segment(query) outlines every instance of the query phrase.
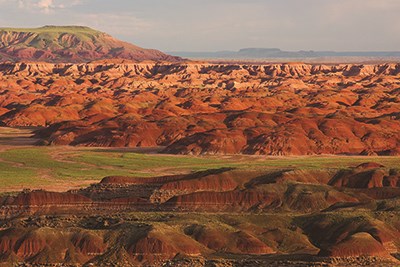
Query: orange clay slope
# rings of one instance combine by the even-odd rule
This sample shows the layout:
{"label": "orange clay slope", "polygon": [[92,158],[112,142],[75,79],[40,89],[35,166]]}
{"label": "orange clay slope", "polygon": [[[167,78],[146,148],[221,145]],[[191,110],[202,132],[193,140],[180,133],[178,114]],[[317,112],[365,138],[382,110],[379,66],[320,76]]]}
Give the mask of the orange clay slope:
{"label": "orange clay slope", "polygon": [[238,153],[276,155],[335,154],[368,155],[400,155],[400,64],[366,65],[322,65],[292,64],[249,65],[194,63],[135,63],[114,61],[77,64],[27,63],[0,63],[0,121],[7,126],[40,126],[44,128],[35,134],[46,144],[117,147],[144,147],[165,146],[165,153],[184,154],[234,154]]}

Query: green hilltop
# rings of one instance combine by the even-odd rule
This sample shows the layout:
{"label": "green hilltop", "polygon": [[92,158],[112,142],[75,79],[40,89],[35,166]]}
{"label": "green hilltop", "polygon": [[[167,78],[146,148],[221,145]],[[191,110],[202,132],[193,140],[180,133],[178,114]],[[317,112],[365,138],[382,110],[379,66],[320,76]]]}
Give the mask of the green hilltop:
{"label": "green hilltop", "polygon": [[116,39],[107,33],[84,26],[57,26],[49,25],[37,28],[16,28],[6,27],[0,28],[0,62],[9,61],[23,61],[62,62],[88,62],[96,60],[115,58],[120,59],[124,59],[137,61],[152,60],[158,61],[163,60],[177,61],[180,58],[167,55],[157,50],[141,48],[133,44]]}
{"label": "green hilltop", "polygon": [[44,33],[74,33],[72,34],[82,33],[91,34],[102,33],[89,27],[83,26],[62,26],[46,25],[46,26],[35,28],[12,28],[10,27],[0,28],[0,32],[20,32],[39,33],[37,34]]}
{"label": "green hilltop", "polygon": [[[77,40],[83,44],[88,43],[92,43],[94,42],[98,45],[106,45],[106,41],[100,37],[106,34],[88,27],[82,26],[44,26],[37,28],[0,28],[0,36],[15,33],[29,34],[30,37],[22,39],[17,43],[14,40],[12,44],[17,47],[33,47],[38,49],[51,48],[49,47],[58,48],[65,48],[72,49],[71,44],[64,42],[62,38],[66,34],[74,36]],[[10,44],[7,41],[1,45],[6,46]]]}

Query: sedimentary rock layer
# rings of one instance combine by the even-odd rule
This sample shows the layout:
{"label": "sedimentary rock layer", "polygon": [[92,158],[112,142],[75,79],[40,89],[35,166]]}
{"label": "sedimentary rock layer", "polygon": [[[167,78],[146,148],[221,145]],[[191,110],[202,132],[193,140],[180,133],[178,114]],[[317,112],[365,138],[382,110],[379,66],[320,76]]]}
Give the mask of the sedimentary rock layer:
{"label": "sedimentary rock layer", "polygon": [[[302,266],[311,265],[315,262],[330,263],[334,259],[338,266],[358,266],[363,265],[386,266],[398,266],[400,230],[399,208],[400,188],[398,183],[384,183],[388,179],[399,179],[399,172],[375,163],[366,163],[341,170],[324,169],[318,170],[297,169],[269,171],[218,169],[182,175],[148,178],[122,177],[106,177],[100,183],[74,192],[58,193],[39,191],[29,191],[3,196],[0,200],[0,263],[10,263],[23,262],[31,264],[83,264],[127,266],[162,266],[171,260],[182,261],[191,266],[207,266],[205,261],[216,257],[222,261],[229,258],[236,264],[243,258],[256,259],[261,265],[276,266],[298,266],[292,261],[302,254]],[[203,264],[194,265],[193,259],[204,260]],[[376,173],[383,174],[376,178]],[[363,177],[368,183],[358,178]]]}

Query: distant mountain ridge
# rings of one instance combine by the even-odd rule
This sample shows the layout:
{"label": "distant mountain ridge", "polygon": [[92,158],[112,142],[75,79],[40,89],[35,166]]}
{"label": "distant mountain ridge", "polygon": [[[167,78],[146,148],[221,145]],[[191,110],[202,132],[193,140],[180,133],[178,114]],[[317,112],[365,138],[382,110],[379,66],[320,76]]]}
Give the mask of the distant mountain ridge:
{"label": "distant mountain ridge", "polygon": [[393,57],[400,58],[400,51],[384,52],[377,51],[377,52],[372,51],[370,52],[347,52],[325,51],[285,51],[278,48],[245,48],[238,51],[228,51],[206,52],[169,52],[169,54],[182,57],[189,58],[219,59],[257,59],[280,58],[294,58],[292,59],[301,58],[312,58],[335,57]]}
{"label": "distant mountain ridge", "polygon": [[38,28],[28,28],[24,29],[12,28],[0,28],[0,61],[34,61],[57,62],[85,62],[113,58],[137,61],[151,60],[156,61],[180,61],[180,57],[171,56],[157,50],[151,49],[145,49],[129,43],[118,40],[107,34],[84,26],[45,26]]}

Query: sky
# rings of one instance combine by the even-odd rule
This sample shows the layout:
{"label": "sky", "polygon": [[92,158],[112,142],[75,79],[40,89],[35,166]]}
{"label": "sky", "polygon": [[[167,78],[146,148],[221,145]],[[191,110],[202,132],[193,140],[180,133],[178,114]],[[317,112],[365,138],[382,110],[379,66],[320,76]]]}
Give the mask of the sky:
{"label": "sky", "polygon": [[400,0],[0,0],[0,27],[37,27],[45,25],[79,25],[88,26],[108,33],[118,38],[146,48],[155,48],[164,51],[210,51],[237,50],[250,47],[275,48],[292,51],[303,50],[367,51],[400,51]]}

